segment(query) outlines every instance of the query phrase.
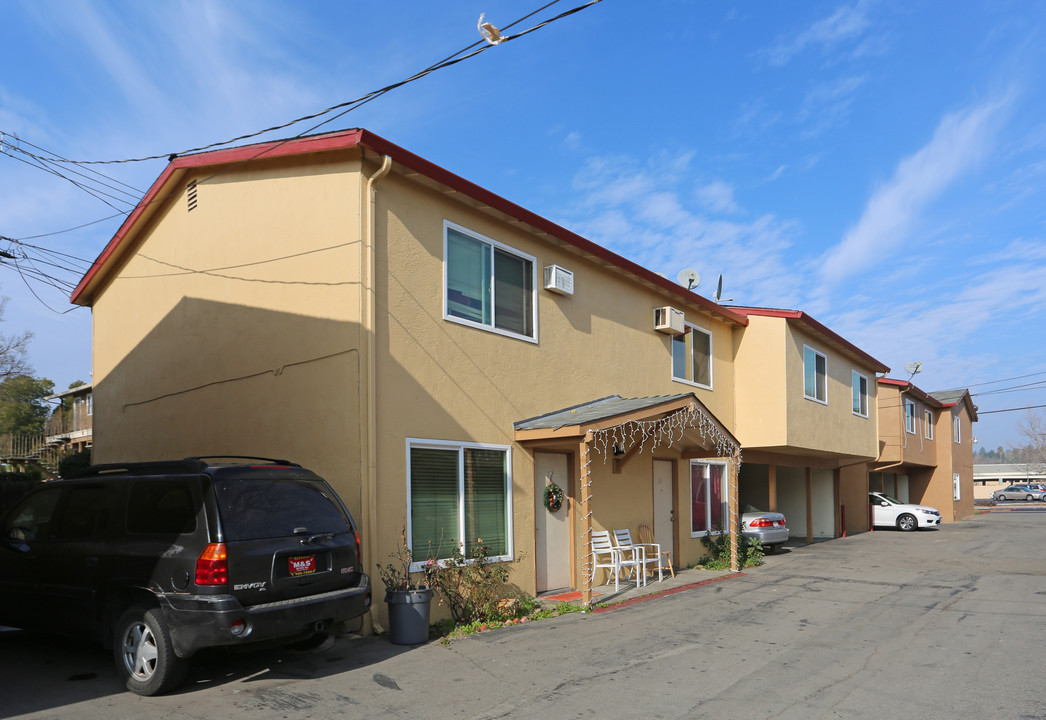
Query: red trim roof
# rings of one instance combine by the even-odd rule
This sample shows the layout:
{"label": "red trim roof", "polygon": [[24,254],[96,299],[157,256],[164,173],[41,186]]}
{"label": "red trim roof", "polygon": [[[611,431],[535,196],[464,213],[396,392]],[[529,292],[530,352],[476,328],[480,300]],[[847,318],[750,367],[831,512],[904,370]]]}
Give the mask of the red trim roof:
{"label": "red trim roof", "polygon": [[878,384],[892,386],[900,388],[902,392],[907,391],[916,397],[921,401],[938,409],[947,407],[928,393],[914,385],[909,381],[885,377],[877,379]]}
{"label": "red trim roof", "polygon": [[757,316],[781,318],[797,321],[835,345],[864,362],[876,372],[889,372],[890,368],[875,358],[802,311],[781,309],[750,307],[731,307],[730,309],[746,318],[753,315]]}
{"label": "red trim roof", "polygon": [[87,296],[87,291],[103,269],[122,245],[148,208],[163,198],[165,187],[175,173],[182,170],[246,162],[261,158],[284,157],[359,147],[387,156],[400,165],[470,197],[489,207],[513,217],[625,272],[678,296],[682,301],[702,308],[738,325],[749,324],[745,316],[685,289],[679,285],[510,201],[467,180],[364,129],[353,129],[327,134],[244,146],[178,157],[171,161],[78,284],[71,297],[73,303],[90,306],[95,298]]}

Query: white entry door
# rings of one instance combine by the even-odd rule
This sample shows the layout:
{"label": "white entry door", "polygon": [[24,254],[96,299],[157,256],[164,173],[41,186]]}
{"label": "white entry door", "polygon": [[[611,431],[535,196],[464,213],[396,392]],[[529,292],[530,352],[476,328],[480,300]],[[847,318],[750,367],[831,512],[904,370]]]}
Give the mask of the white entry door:
{"label": "white entry door", "polygon": [[541,592],[548,590],[571,587],[570,566],[570,555],[571,551],[569,515],[567,502],[554,514],[544,506],[543,491],[550,473],[553,481],[567,494],[569,490],[568,454],[535,453],[535,529],[536,591]]}
{"label": "white entry door", "polygon": [[672,461],[654,460],[653,465],[653,499],[654,521],[653,530],[656,542],[660,545],[662,551],[673,551],[672,557],[675,558],[674,547],[673,498],[673,465]]}

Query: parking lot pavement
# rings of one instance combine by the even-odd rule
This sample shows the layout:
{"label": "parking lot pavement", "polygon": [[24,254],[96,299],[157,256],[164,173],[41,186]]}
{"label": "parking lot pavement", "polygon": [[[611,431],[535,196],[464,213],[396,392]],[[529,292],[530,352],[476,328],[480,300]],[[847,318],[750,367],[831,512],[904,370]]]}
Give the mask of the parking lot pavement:
{"label": "parking lot pavement", "polygon": [[1046,717],[1046,703],[1036,683],[1005,683],[1002,678],[1021,675],[1041,663],[1041,629],[1046,621],[1046,560],[1037,550],[1046,535],[1046,512],[990,512],[934,530],[907,533],[885,530],[786,550],[741,576],[601,614],[573,615],[481,634],[445,645],[435,642],[417,647],[394,647],[381,638],[341,637],[331,647],[313,652],[277,650],[237,655],[214,653],[196,659],[185,687],[166,697],[142,698],[123,692],[114,679],[108,654],[89,645],[0,631],[0,715],[83,720],[153,717],[175,720],[241,715],[279,719],[381,717],[415,718],[698,717],[881,719],[890,716],[956,719]]}

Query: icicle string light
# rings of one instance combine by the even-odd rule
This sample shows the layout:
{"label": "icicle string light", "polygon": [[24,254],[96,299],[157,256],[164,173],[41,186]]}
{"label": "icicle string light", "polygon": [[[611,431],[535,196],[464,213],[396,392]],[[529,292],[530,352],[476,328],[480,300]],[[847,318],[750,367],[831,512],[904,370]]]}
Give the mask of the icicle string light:
{"label": "icicle string light", "polygon": [[710,417],[693,404],[662,418],[653,420],[628,420],[615,427],[594,431],[595,438],[594,443],[596,449],[605,459],[612,455],[615,447],[631,448],[638,444],[640,453],[647,449],[652,451],[659,447],[669,447],[680,442],[688,429],[696,429],[700,435],[702,445],[714,452],[714,456],[728,458],[735,473],[739,471],[741,460],[740,449],[734,440],[724,433]]}

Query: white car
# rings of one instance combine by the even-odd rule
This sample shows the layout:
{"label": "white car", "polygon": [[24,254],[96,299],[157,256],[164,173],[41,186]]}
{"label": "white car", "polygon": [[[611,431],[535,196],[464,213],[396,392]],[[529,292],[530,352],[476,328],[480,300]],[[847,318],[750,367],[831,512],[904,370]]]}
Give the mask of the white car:
{"label": "white car", "polygon": [[897,499],[880,492],[869,492],[869,499],[872,510],[873,526],[895,527],[902,531],[911,531],[919,528],[936,527],[942,522],[940,512],[936,509],[926,506],[904,503]]}

